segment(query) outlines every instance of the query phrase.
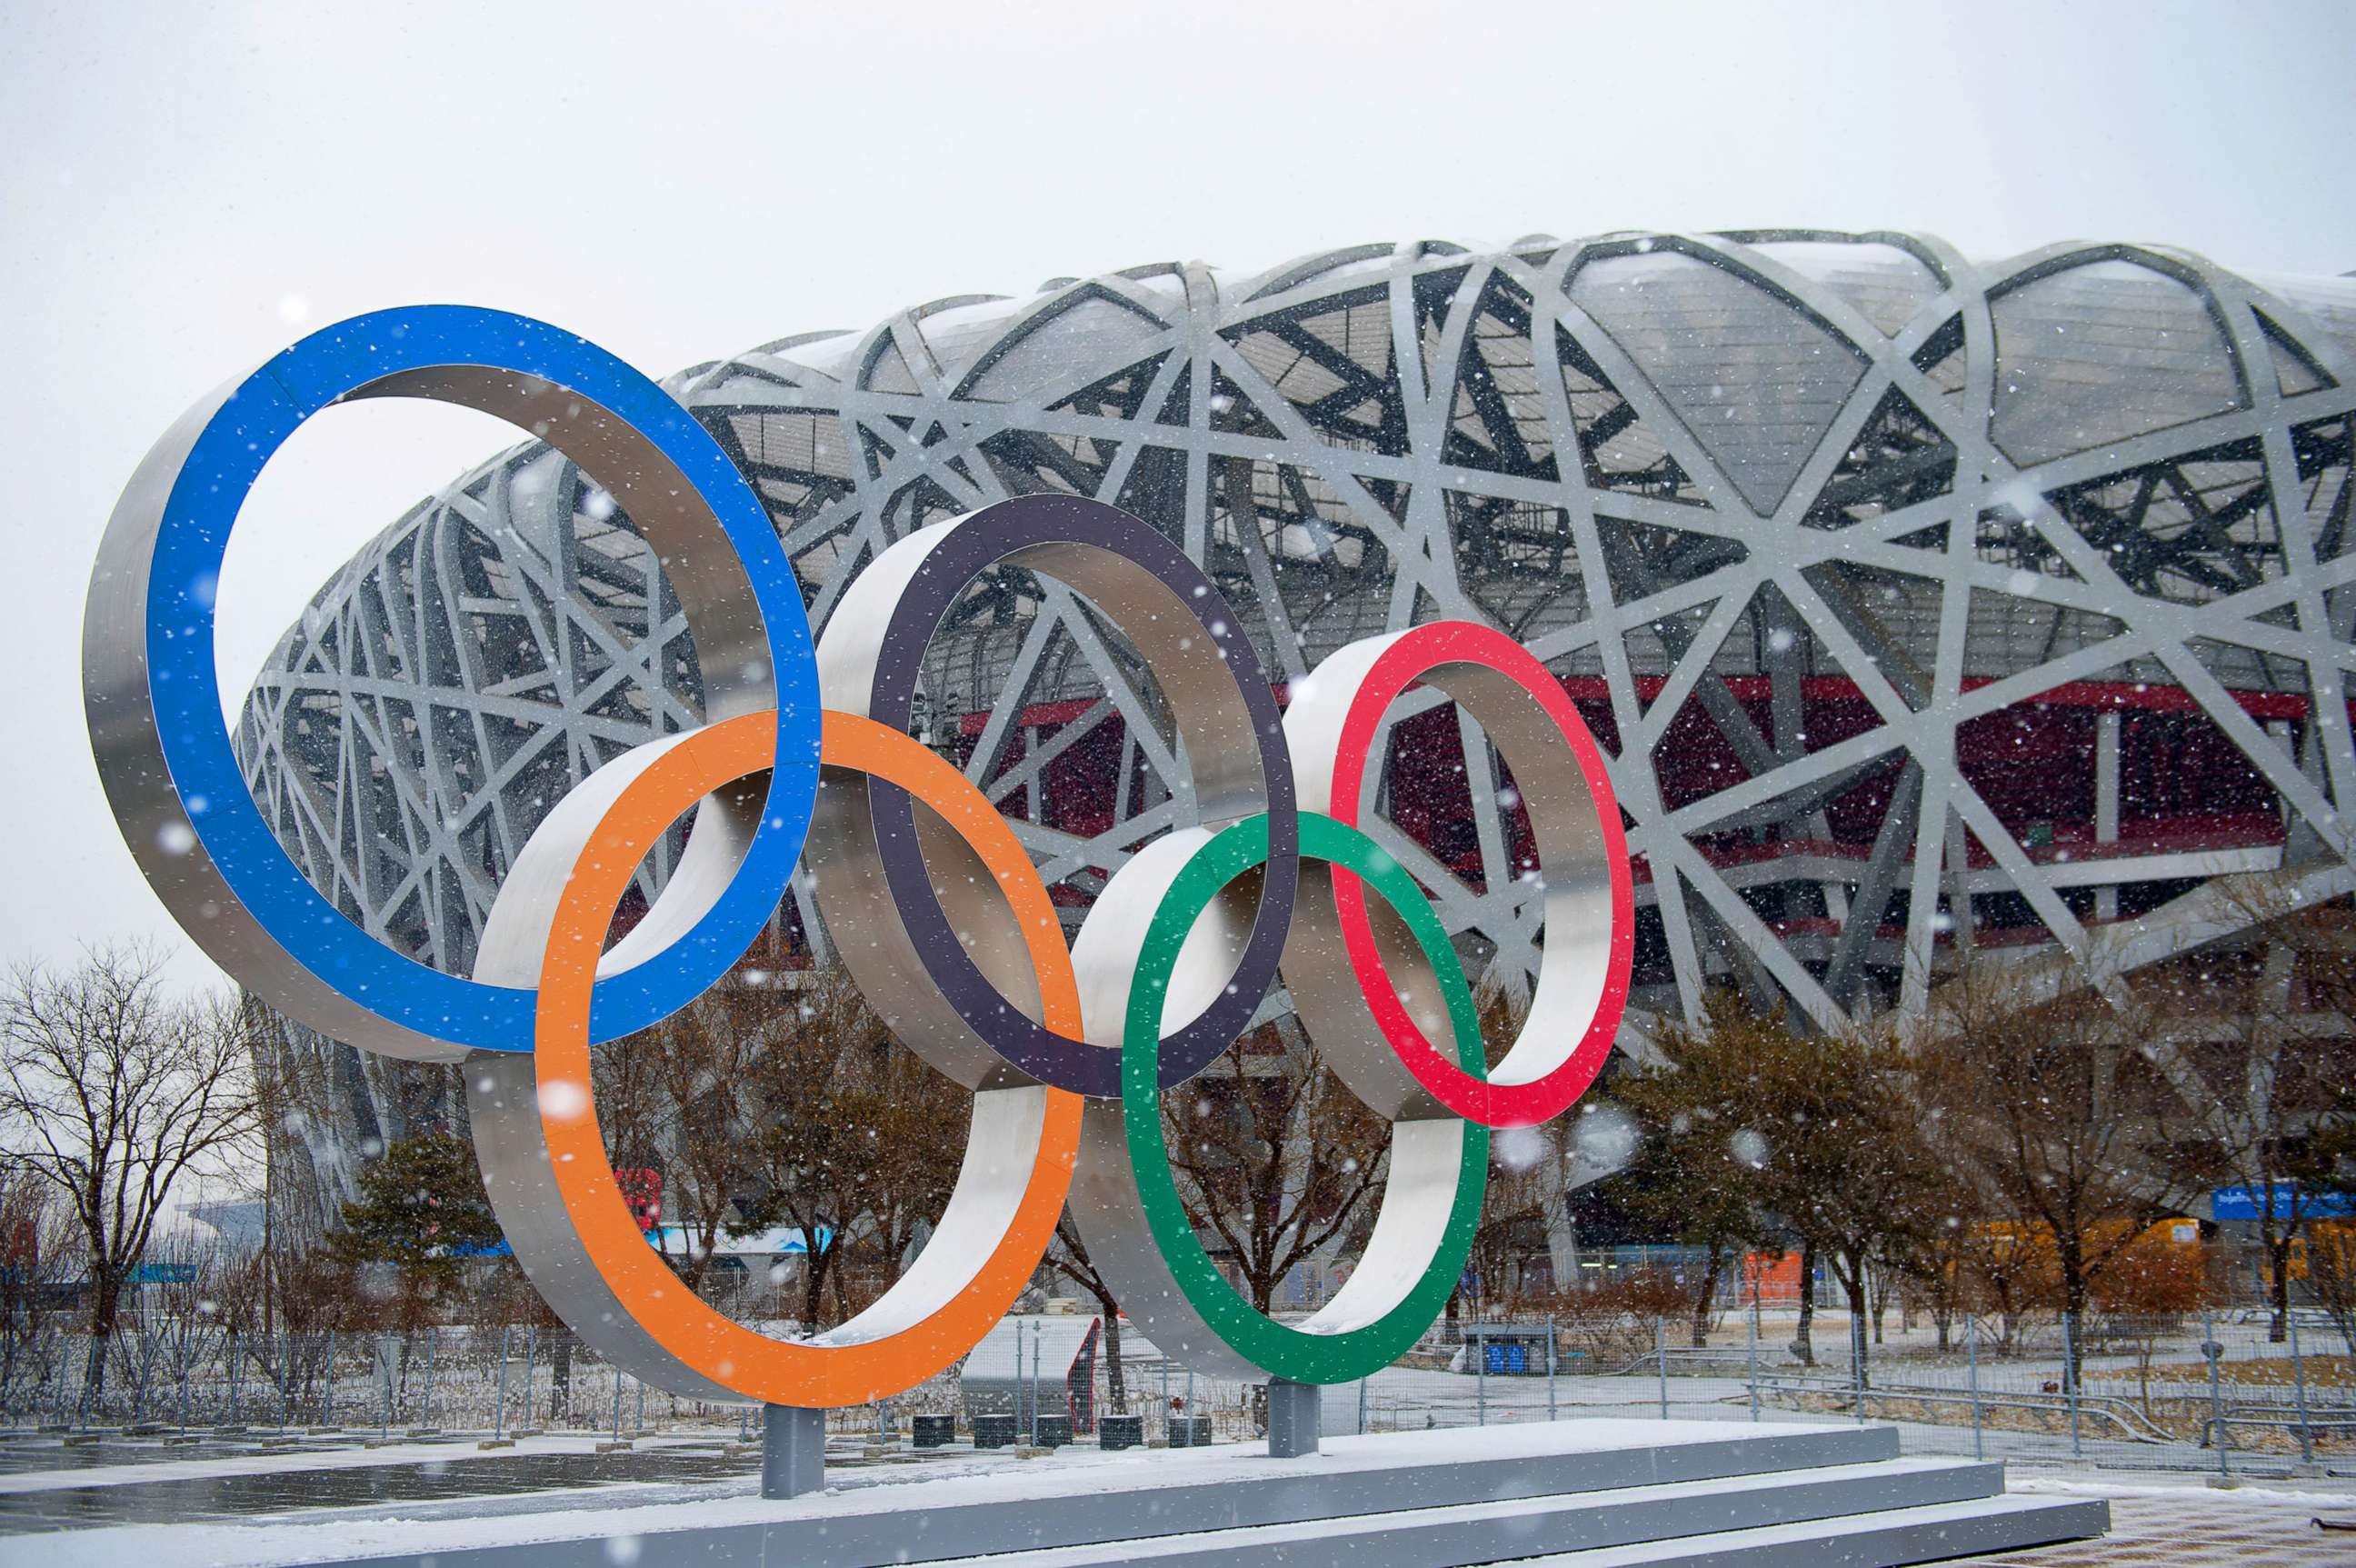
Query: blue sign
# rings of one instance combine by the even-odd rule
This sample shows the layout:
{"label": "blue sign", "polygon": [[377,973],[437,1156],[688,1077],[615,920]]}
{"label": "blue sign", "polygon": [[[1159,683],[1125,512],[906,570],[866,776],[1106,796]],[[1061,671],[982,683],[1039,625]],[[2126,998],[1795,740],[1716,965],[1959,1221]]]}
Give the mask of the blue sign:
{"label": "blue sign", "polygon": [[1523,1342],[1489,1340],[1484,1342],[1484,1366],[1487,1372],[1494,1374],[1526,1374],[1529,1364],[1529,1347]]}
{"label": "blue sign", "polygon": [[[2295,1202],[2298,1217],[2335,1219],[2356,1217],[2356,1191],[2329,1190],[2297,1196],[2297,1183],[2281,1183],[2271,1188],[2272,1219],[2290,1219]],[[2212,1195],[2212,1218],[2219,1222],[2259,1219],[2264,1200],[2259,1190],[2244,1185],[2217,1188]]]}
{"label": "blue sign", "polygon": [[[807,1255],[809,1250],[804,1231],[798,1228],[778,1227],[738,1236],[723,1228],[715,1239],[712,1252],[715,1257],[767,1258],[787,1255]],[[701,1249],[691,1227],[680,1224],[662,1224],[647,1233],[649,1245],[665,1254],[695,1255]],[[830,1227],[818,1227],[818,1246],[821,1252],[832,1245],[836,1232]]]}

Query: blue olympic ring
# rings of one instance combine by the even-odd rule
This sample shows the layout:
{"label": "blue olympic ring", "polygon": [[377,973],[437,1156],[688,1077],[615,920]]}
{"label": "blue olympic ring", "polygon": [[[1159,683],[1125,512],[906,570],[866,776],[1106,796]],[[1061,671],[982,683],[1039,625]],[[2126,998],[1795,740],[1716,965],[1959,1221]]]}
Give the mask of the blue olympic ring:
{"label": "blue olympic ring", "polygon": [[654,446],[694,489],[733,543],[761,619],[776,693],[777,742],[766,804],[736,875],[686,936],[647,961],[596,983],[590,1025],[594,1039],[611,1039],[648,1026],[693,1001],[750,946],[787,890],[814,807],[820,739],[816,658],[807,615],[789,562],[759,500],[712,436],[658,383],[585,339],[525,317],[467,306],[426,305],[359,316],[302,339],[269,360],[237,388],[199,433],[173,482],[151,564],[145,613],[147,670],[158,737],[173,787],[214,865],[249,913],[288,954],[348,1001],[416,1032],[483,1050],[530,1052],[537,993],[439,972],[381,945],[316,891],[280,845],[250,795],[224,728],[215,663],[214,596],[230,533],[262,468],[299,425],[324,408],[402,373],[461,367],[545,381],[606,413]]}

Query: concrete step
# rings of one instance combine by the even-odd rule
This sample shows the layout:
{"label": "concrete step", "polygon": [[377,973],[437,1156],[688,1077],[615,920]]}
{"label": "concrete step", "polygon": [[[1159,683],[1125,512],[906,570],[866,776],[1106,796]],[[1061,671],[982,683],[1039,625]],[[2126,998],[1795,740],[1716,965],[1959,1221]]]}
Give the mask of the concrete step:
{"label": "concrete step", "polygon": [[[1893,1564],[2101,1532],[2108,1514],[2104,1504],[2003,1498],[2000,1465],[1899,1456],[1894,1428],[1594,1420],[1327,1440],[1319,1455],[1282,1461],[1244,1447],[1123,1453],[903,1480],[865,1470],[830,1492],[766,1504],[744,1498],[684,1517],[654,1506],[633,1520],[637,1568],[712,1568],[820,1561],[831,1568],[963,1563],[991,1568],[1089,1568],[1130,1563],[1249,1568],[1431,1568],[1557,1556],[1571,1563],[1754,1563],[1767,1568]],[[349,1561],[352,1568],[412,1568],[423,1554],[448,1568],[610,1568],[601,1530],[568,1531],[553,1514],[524,1540],[487,1540],[467,1523],[425,1523]]]}
{"label": "concrete step", "polygon": [[[1405,1510],[1593,1496],[1606,1491],[1762,1477],[1772,1490],[1795,1472],[1899,1463],[1896,1429],[1884,1427],[1665,1423],[1603,1420],[1328,1439],[1313,1458],[1278,1462],[1246,1445],[1115,1455],[1104,1462],[1023,1476],[927,1482],[782,1503],[773,1541],[789,1551],[800,1519],[825,1530],[827,1568],[879,1568],[954,1555],[976,1555],[1298,1523],[1321,1531],[1338,1520],[1387,1520]],[[1895,1506],[1867,1499],[1851,1507]]]}
{"label": "concrete step", "polygon": [[1317,1519],[1246,1529],[1194,1531],[1147,1540],[1112,1537],[1058,1548],[939,1559],[939,1568],[1096,1568],[1117,1563],[1151,1564],[1157,1568],[1299,1568],[1305,1563],[1332,1563],[1355,1568],[1441,1568],[1564,1555],[1578,1563],[1601,1551],[1797,1526],[1801,1538],[1857,1516],[1920,1520],[1941,1509],[1998,1498],[2003,1483],[2001,1466],[1943,1459],[1900,1460],[1432,1508],[1408,1507],[1379,1514]]}
{"label": "concrete step", "polygon": [[2109,1529],[2109,1508],[2104,1500],[2006,1496],[1925,1508],[1857,1516],[1811,1524],[1775,1526],[1526,1560],[1520,1568],[1890,1568],[2008,1552],[2102,1535]]}

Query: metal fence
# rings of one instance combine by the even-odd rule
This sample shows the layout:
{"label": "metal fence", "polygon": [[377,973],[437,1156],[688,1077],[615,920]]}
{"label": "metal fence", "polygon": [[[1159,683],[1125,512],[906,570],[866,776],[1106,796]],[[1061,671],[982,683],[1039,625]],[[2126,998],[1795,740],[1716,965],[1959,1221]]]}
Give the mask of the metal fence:
{"label": "metal fence", "polygon": [[[551,1431],[593,1433],[620,1441],[654,1431],[731,1427],[747,1434],[751,1414],[744,1409],[681,1400],[637,1381],[562,1331],[530,1326],[432,1326],[408,1333],[243,1332],[179,1320],[126,1321],[97,1356],[88,1335],[47,1326],[18,1337],[13,1356],[0,1357],[0,1423],[67,1433],[111,1431],[165,1437],[230,1430],[251,1435],[343,1433],[379,1439],[464,1433],[495,1440]],[[944,1376],[887,1403],[830,1412],[830,1429],[890,1431],[894,1417],[954,1409],[955,1381]]]}
{"label": "metal fence", "polygon": [[[1954,1318],[1942,1330],[1920,1318],[1888,1326],[1819,1311],[1808,1346],[1799,1346],[1792,1310],[1716,1312],[1697,1347],[1689,1319],[1529,1320],[1438,1329],[1401,1361],[1362,1381],[1325,1390],[1322,1425],[1328,1434],[1400,1431],[1588,1416],[1719,1422],[1895,1423],[1906,1451],[2047,1464],[2271,1475],[2356,1466],[2356,1356],[2318,1313],[2294,1311],[2277,1341],[2262,1310],[2136,1317]],[[750,1437],[749,1412],[676,1399],[638,1383],[558,1329],[435,1326],[409,1334],[246,1333],[158,1314],[127,1321],[97,1363],[87,1337],[53,1324],[17,1328],[0,1348],[0,1423],[66,1433],[130,1432],[170,1442],[228,1429],[262,1443],[331,1429],[360,1441],[459,1434],[494,1441],[550,1430],[626,1440],[655,1431]],[[1118,1388],[1108,1361],[1098,1361],[1096,1411],[1142,1417],[1148,1441],[1245,1441],[1264,1431],[1264,1396],[1256,1386],[1195,1376],[1128,1330]],[[907,1434],[910,1415],[962,1414],[954,1371],[893,1400],[830,1413],[830,1431],[889,1444]]]}
{"label": "metal fence", "polygon": [[[1705,1345],[1694,1346],[1689,1320],[1657,1318],[1626,1324],[1583,1347],[1558,1323],[1513,1373],[1500,1373],[1479,1325],[1436,1334],[1399,1363],[1361,1382],[1327,1390],[1323,1412],[1326,1433],[1380,1432],[1599,1416],[1682,1421],[1895,1423],[1908,1453],[1961,1455],[2020,1463],[2277,1476],[2315,1469],[2356,1471],[2356,1360],[2321,1314],[2294,1311],[2277,1341],[2263,1311],[2076,1319],[2049,1314],[2020,1322],[1958,1316],[1943,1334],[1923,1321],[1877,1336],[1869,1320],[1819,1311],[1805,1351],[1795,1348],[1796,1314],[1742,1310],[1716,1314]],[[1187,1412],[1208,1416],[1222,1440],[1255,1435],[1258,1403],[1249,1385],[1196,1379],[1149,1357],[1128,1365],[1126,1408],[1155,1419]]]}

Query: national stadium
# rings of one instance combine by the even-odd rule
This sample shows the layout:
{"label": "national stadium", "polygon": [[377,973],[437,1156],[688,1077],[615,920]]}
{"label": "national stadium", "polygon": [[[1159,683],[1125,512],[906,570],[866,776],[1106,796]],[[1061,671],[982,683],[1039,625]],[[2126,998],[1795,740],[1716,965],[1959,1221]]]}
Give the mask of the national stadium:
{"label": "national stadium", "polygon": [[[1177,262],[916,306],[862,329],[801,333],[667,381],[753,480],[798,573],[817,628],[862,564],[910,531],[1013,495],[1062,490],[1117,503],[1176,540],[1226,593],[1268,669],[1289,687],[1350,640],[1440,617],[1489,622],[1526,643],[1561,680],[1612,761],[1638,877],[1634,993],[1623,1050],[1723,986],[1824,1028],[1923,1002],[1965,964],[2008,965],[2047,989],[2114,988],[2139,969],[2248,925],[2254,885],[2284,908],[2356,888],[2340,800],[2356,797],[2346,677],[2356,607],[2350,470],[2356,391],[2356,279],[2240,276],[2172,248],[2070,242],[1991,263],[1925,235],[1788,231],[1361,244],[1250,274]],[[387,528],[316,596],[248,695],[236,741],[254,799],[310,880],[381,940],[437,968],[464,973],[507,865],[546,810],[591,770],[647,737],[699,723],[701,678],[683,616],[627,516],[560,453],[526,442],[474,469]],[[1073,923],[1114,867],[1188,810],[1182,757],[1159,695],[1118,632],[1068,589],[1010,569],[975,581],[928,650],[919,737],[958,760],[1012,819]],[[1543,940],[1526,830],[1511,783],[1478,731],[1428,693],[1397,708],[1376,832],[1423,884],[1473,972],[1509,992],[1528,983]],[[333,1089],[337,1113],[304,1136],[323,1196],[345,1190],[356,1154],[451,1111],[444,1070],[368,1058],[286,1024],[282,1047]],[[828,957],[812,899],[798,886],[751,961],[787,971]]]}

